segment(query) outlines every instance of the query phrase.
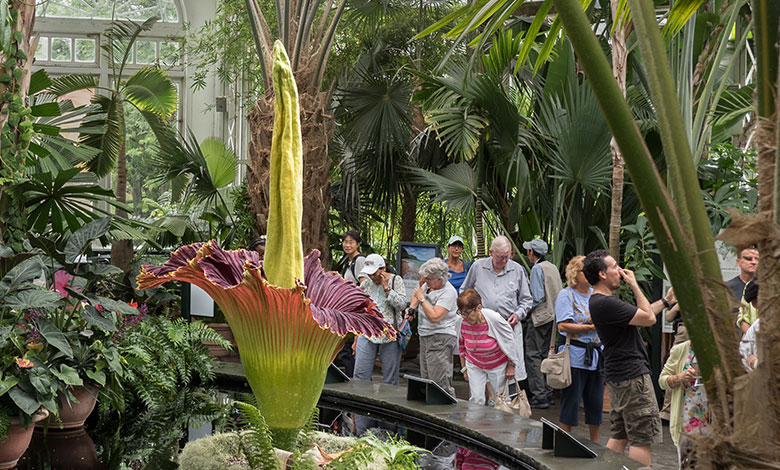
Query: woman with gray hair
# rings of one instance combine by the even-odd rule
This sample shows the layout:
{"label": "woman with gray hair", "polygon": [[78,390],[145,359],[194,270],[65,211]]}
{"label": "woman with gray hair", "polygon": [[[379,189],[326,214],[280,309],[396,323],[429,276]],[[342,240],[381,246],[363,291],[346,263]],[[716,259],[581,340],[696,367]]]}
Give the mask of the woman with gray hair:
{"label": "woman with gray hair", "polygon": [[432,380],[455,398],[455,392],[452,384],[453,372],[453,355],[457,340],[457,291],[448,281],[450,275],[447,263],[440,258],[432,258],[420,267],[420,284],[413,292],[407,314],[409,320],[419,313],[418,333],[420,338],[420,369],[422,377]]}

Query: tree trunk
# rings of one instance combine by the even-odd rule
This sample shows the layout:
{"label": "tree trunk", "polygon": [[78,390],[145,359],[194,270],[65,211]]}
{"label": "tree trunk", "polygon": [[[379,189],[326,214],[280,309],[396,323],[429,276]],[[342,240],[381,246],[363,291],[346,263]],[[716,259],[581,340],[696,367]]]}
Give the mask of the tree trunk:
{"label": "tree trunk", "polygon": [[400,233],[400,241],[405,241],[414,242],[416,230],[416,220],[418,200],[418,195],[409,185],[405,185],[402,194],[402,209]]}
{"label": "tree trunk", "polygon": [[[21,118],[17,125],[5,127],[12,112],[8,108],[11,101],[18,101],[27,109],[26,98],[31,76],[31,68],[38,39],[37,35],[31,39],[35,18],[35,2],[24,2],[15,0],[9,5],[17,11],[16,20],[12,20],[10,36],[10,43],[25,54],[26,58],[5,55],[7,51],[0,51],[0,62],[6,65],[4,71],[10,75],[9,83],[0,83],[0,95],[11,92],[12,98],[7,101],[0,102],[0,130],[3,134],[0,140],[0,179],[6,180],[0,186],[0,223],[0,240],[17,250],[22,251],[22,242],[26,238],[27,224],[25,202],[19,190],[13,188],[14,181],[22,175],[21,169],[25,166],[25,151],[29,146],[29,141],[22,138],[23,131],[21,125],[23,121],[29,121],[29,116]],[[17,41],[14,35],[15,31],[21,33],[21,40]],[[21,76],[17,77],[11,72],[15,70],[21,70]],[[8,147],[3,150],[3,140]],[[10,147],[16,145],[16,150]]]}
{"label": "tree trunk", "polygon": [[[611,210],[609,230],[609,253],[615,259],[620,261],[620,230],[622,223],[622,203],[624,179],[624,161],[616,141],[613,136],[610,144],[613,166],[611,201]],[[626,46],[626,39],[627,27],[624,22],[617,17],[617,12],[619,0],[610,0],[613,21],[619,22],[612,39],[612,58],[613,74],[623,95],[626,96],[626,66],[628,52]]]}
{"label": "tree trunk", "polygon": [[[303,83],[298,82],[301,116],[301,125],[304,162],[302,240],[305,255],[312,249],[318,249],[322,254],[323,265],[327,268],[330,260],[328,241],[328,220],[330,204],[330,162],[328,156],[328,145],[332,131],[330,119],[325,113],[329,95],[325,93],[311,94]],[[273,96],[270,92],[265,96],[260,97],[248,117],[251,134],[249,148],[249,160],[247,176],[247,183],[250,200],[250,208],[254,214],[258,233],[265,234],[267,228],[270,161],[270,154],[274,115],[273,108]]]}
{"label": "tree trunk", "polygon": [[[127,271],[129,268],[133,258],[133,247],[132,240],[113,240],[111,248],[111,263],[115,266]],[[117,155],[117,184],[115,194],[118,202],[125,203],[127,199],[127,163],[125,142],[122,142]],[[123,210],[117,209],[115,213],[117,217],[126,218],[128,214]]]}
{"label": "tree trunk", "polygon": [[477,243],[477,249],[476,258],[482,258],[486,256],[482,211],[482,189],[479,185],[476,190],[475,205],[475,228]]}

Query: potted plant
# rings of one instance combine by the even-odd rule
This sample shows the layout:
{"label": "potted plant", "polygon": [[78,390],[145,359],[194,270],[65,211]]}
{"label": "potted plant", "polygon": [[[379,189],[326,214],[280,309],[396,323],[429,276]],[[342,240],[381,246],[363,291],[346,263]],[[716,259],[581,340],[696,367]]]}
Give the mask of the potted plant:
{"label": "potted plant", "polygon": [[40,257],[45,265],[46,283],[58,297],[54,305],[29,312],[32,321],[41,332],[42,339],[49,347],[41,352],[41,357],[67,386],[58,396],[59,408],[58,424],[60,428],[72,428],[81,426],[94,408],[98,396],[106,397],[121,407],[121,379],[124,367],[117,336],[121,333],[122,326],[132,321],[139,313],[135,304],[112,299],[100,294],[112,292],[113,277],[121,275],[122,271],[112,265],[89,263],[86,256],[93,240],[103,237],[110,227],[111,217],[106,217],[88,223],[68,236],[56,240],[38,239],[34,241],[41,252]]}
{"label": "potted plant", "polygon": [[[2,288],[10,286],[15,292],[1,292],[5,328],[11,335],[3,343],[8,355],[13,354],[26,366],[31,370],[29,380],[7,381],[0,392],[7,391],[11,400],[29,416],[34,412],[33,405],[37,404],[50,410],[62,426],[80,427],[94,407],[96,395],[114,398],[120,396],[123,362],[116,339],[124,318],[137,316],[138,310],[131,305],[98,295],[111,289],[111,277],[122,272],[113,266],[88,263],[85,255],[93,239],[104,236],[110,225],[110,217],[90,222],[71,234],[52,239],[40,237],[31,240],[28,252],[10,257],[12,253],[6,248],[7,262],[4,266],[13,266],[6,274]],[[80,410],[84,416],[72,416],[72,412]],[[10,367],[6,360],[4,367]]]}
{"label": "potted plant", "polygon": [[40,340],[41,335],[28,311],[29,309],[53,307],[59,296],[52,292],[42,291],[32,283],[42,273],[42,265],[33,253],[16,254],[9,248],[0,244],[0,469],[13,468],[30,443],[33,428],[32,424],[45,418],[50,413],[57,413],[56,396],[66,386],[44,358],[50,346]]}

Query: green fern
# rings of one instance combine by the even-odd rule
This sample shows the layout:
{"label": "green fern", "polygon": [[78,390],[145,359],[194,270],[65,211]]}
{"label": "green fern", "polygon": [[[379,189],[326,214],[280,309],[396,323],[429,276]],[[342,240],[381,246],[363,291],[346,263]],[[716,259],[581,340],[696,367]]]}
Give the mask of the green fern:
{"label": "green fern", "polygon": [[430,452],[424,449],[410,444],[400,437],[388,436],[387,440],[381,440],[370,433],[364,438],[367,444],[377,452],[381,454],[390,469],[397,470],[416,470],[420,468],[416,462],[417,454],[423,452]]}
{"label": "green fern", "polygon": [[241,450],[248,462],[251,469],[276,470],[280,469],[280,463],[276,456],[276,452],[273,445],[271,433],[262,415],[257,407],[251,404],[235,400],[234,405],[242,416],[246,421],[246,428],[240,434],[241,438],[239,444]]}
{"label": "green fern", "polygon": [[315,446],[317,428],[317,424],[319,420],[319,410],[315,407],[306,424],[299,434],[295,452],[294,452],[291,470],[313,470],[318,468],[310,454],[302,453]]}

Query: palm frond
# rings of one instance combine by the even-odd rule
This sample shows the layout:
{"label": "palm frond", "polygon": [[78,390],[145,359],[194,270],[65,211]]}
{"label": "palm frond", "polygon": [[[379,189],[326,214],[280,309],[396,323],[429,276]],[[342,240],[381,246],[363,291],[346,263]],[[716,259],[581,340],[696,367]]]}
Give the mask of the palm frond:
{"label": "palm frond", "polygon": [[77,91],[95,89],[99,86],[98,77],[86,74],[69,74],[51,80],[51,84],[48,88],[48,91],[57,97],[60,97],[66,94]]}
{"label": "palm frond", "polygon": [[134,74],[126,81],[123,88],[125,97],[139,109],[151,112],[166,117],[172,115],[176,110],[178,101],[176,89],[164,71],[158,67],[145,67]]}
{"label": "palm frond", "polygon": [[705,2],[705,0],[676,0],[669,12],[667,22],[663,29],[663,33],[666,37],[677,34],[696,12]]}
{"label": "palm frond", "polygon": [[105,129],[101,134],[82,130],[81,135],[81,143],[100,150],[100,155],[90,161],[87,168],[100,178],[109,174],[115,167],[119,150],[124,140],[124,114],[121,100],[101,95],[95,95],[91,98],[93,103],[100,107],[94,111],[88,113],[87,117],[95,117],[86,122],[83,127],[90,128],[99,126]]}
{"label": "palm frond", "polygon": [[214,187],[220,189],[232,184],[236,180],[238,165],[238,158],[232,150],[220,139],[213,137],[205,139],[201,144],[200,147],[206,162],[208,172]]}
{"label": "palm frond", "polygon": [[450,209],[466,213],[473,211],[477,185],[477,178],[474,169],[465,163],[456,163],[443,168],[438,174],[415,167],[409,167],[410,181],[430,193],[436,202],[442,202]]}

